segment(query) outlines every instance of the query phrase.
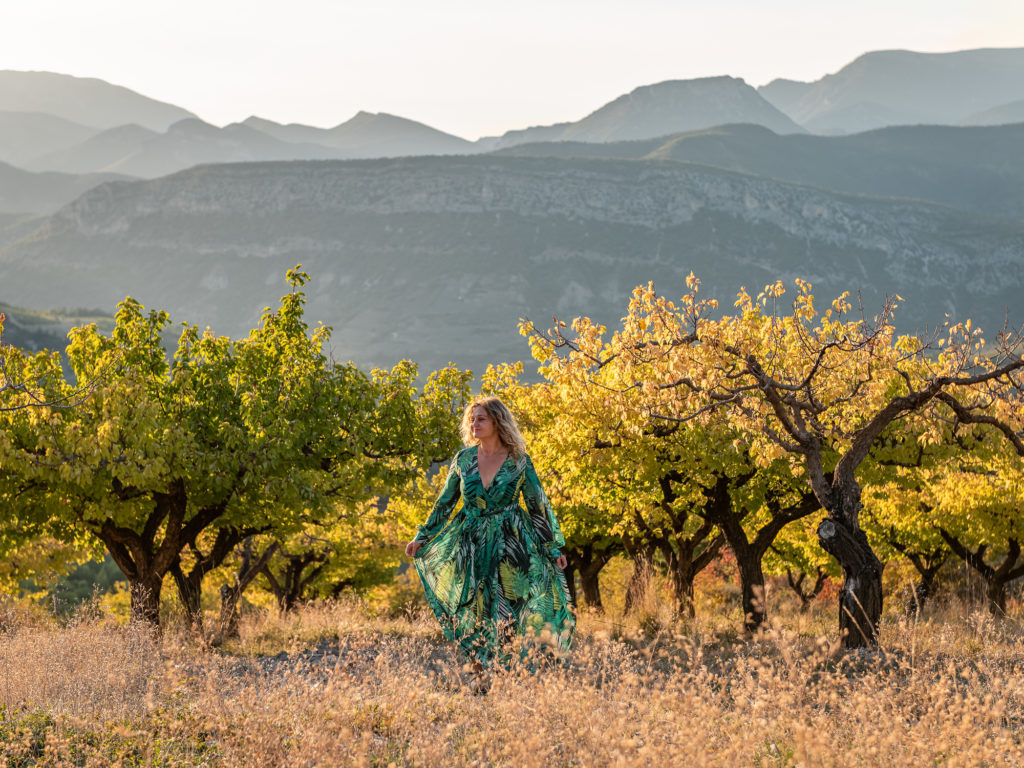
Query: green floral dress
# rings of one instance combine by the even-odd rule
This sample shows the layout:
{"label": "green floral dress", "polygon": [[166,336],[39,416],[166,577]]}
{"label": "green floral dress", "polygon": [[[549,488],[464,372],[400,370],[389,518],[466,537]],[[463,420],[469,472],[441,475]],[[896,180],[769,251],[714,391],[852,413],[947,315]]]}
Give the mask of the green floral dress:
{"label": "green floral dress", "polygon": [[[533,646],[561,658],[568,649],[576,622],[563,571],[554,564],[565,541],[528,455],[509,456],[499,469],[489,489],[482,485],[475,446],[461,450],[452,460],[443,489],[415,540],[424,543],[414,559],[428,602],[441,624],[446,637],[457,642],[466,654],[488,668],[496,658],[506,668],[516,655],[524,659]],[[461,497],[462,506],[452,514]],[[521,494],[526,507],[518,503]]]}

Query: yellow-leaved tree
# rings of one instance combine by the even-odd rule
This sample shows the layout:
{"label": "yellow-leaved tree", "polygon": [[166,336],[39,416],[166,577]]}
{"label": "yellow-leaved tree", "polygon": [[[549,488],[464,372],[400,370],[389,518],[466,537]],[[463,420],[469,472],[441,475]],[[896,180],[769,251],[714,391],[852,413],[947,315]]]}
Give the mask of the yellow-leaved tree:
{"label": "yellow-leaved tree", "polygon": [[[555,375],[570,377],[582,386],[600,385],[607,390],[609,404],[641,431],[658,429],[660,425],[710,421],[725,413],[731,428],[741,432],[752,460],[761,468],[784,456],[796,459],[794,467],[827,513],[817,529],[819,544],[841,564],[845,578],[840,597],[839,626],[845,647],[875,645],[882,606],[881,564],[861,527],[862,489],[856,473],[876,441],[893,422],[937,405],[983,398],[1004,378],[1024,369],[1020,337],[1003,333],[991,348],[969,323],[947,326],[942,338],[924,340],[897,334],[893,322],[896,296],[875,316],[850,319],[851,306],[845,294],[819,312],[809,283],[796,280],[796,295],[787,308],[783,283],[775,283],[754,297],[741,289],[735,302],[736,314],[712,318],[716,303],[698,299],[699,282],[691,275],[679,304],[657,294],[652,285],[636,288],[621,328],[606,339],[606,329],[582,317],[573,322],[571,335],[560,324],[544,334],[527,324],[537,358]],[[616,371],[613,379],[605,378],[610,367]]]}

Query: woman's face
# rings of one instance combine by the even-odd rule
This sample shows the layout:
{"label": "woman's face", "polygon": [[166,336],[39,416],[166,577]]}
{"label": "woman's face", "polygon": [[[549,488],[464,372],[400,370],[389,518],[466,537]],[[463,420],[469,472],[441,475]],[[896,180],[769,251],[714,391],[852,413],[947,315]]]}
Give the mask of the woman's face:
{"label": "woman's face", "polygon": [[495,435],[495,426],[493,420],[490,415],[484,407],[479,405],[473,407],[470,419],[470,430],[473,437],[477,440],[486,440]]}

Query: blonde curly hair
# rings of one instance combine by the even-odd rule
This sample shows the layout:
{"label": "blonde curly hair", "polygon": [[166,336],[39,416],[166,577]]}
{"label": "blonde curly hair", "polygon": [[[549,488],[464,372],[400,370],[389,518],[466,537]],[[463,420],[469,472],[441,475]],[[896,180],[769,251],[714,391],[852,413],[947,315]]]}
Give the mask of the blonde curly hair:
{"label": "blonde curly hair", "polygon": [[493,421],[500,441],[508,450],[511,455],[516,456],[526,454],[526,443],[521,434],[515,417],[504,403],[496,396],[476,397],[465,408],[460,426],[460,433],[464,444],[468,446],[478,445],[480,441],[472,436],[470,426],[473,409],[478,406],[484,408]]}

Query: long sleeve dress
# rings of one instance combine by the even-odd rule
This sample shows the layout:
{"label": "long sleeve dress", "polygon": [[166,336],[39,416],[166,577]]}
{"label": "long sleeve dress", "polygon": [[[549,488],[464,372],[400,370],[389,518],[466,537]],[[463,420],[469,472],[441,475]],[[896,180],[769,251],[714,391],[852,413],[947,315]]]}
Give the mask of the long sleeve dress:
{"label": "long sleeve dress", "polygon": [[555,564],[564,543],[562,532],[544,493],[530,458],[524,454],[506,458],[488,489],[483,486],[477,463],[477,447],[463,448],[450,462],[445,485],[415,540],[425,542],[413,558],[428,600],[447,638],[458,642],[464,652],[487,668],[496,658],[507,667],[516,652],[522,658],[536,645],[560,658],[568,649],[576,623],[564,574]]}

